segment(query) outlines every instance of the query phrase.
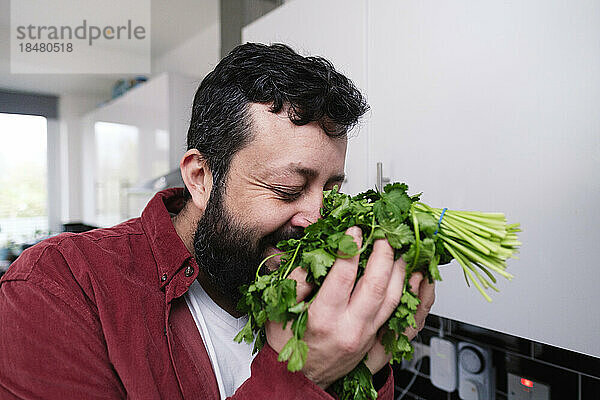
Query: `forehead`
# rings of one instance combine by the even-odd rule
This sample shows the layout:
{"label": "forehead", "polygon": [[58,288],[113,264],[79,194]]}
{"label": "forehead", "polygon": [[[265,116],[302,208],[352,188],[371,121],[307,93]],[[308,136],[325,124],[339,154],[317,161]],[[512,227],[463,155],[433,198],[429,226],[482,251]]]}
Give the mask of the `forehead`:
{"label": "forehead", "polygon": [[236,158],[255,173],[260,173],[264,178],[274,174],[282,175],[299,173],[305,175],[312,175],[316,172],[331,174],[343,174],[346,149],[347,142],[345,138],[332,138],[326,135],[318,123],[314,122],[303,126],[294,125],[288,118],[287,110],[283,110],[276,114],[271,112],[268,104],[252,103],[248,106],[252,124],[253,139],[250,144],[236,154]]}

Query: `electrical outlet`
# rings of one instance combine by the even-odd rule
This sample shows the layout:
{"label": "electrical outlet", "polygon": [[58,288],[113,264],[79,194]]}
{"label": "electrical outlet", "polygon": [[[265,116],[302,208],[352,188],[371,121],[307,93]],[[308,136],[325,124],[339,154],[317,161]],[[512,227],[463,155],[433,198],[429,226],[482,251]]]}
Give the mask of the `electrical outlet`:
{"label": "electrical outlet", "polygon": [[492,363],[492,357],[490,349],[479,346],[466,342],[458,342],[458,387],[459,397],[463,400],[495,400],[495,372]]}
{"label": "electrical outlet", "polygon": [[457,384],[457,367],[456,346],[452,341],[437,337],[432,337],[430,341],[430,378],[433,385],[447,392],[452,392],[456,390]]}

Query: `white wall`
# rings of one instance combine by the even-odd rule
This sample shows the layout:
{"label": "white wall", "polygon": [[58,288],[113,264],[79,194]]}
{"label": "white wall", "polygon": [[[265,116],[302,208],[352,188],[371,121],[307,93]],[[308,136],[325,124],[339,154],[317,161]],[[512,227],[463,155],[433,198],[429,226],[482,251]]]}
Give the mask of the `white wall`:
{"label": "white wall", "polygon": [[[210,13],[214,22],[195,35],[191,37],[163,55],[152,60],[152,73],[155,75],[165,72],[173,72],[201,79],[216,66],[220,58],[220,26],[218,0],[209,7],[207,6],[205,12]],[[174,25],[173,29],[177,29]]]}
{"label": "white wall", "polygon": [[60,163],[61,212],[60,217],[61,222],[80,222],[82,218],[82,194],[83,178],[82,171],[88,166],[88,162],[83,156],[83,146],[82,135],[83,129],[82,116],[93,109],[104,100],[105,96],[97,95],[63,94],[59,98],[60,155],[58,159]]}

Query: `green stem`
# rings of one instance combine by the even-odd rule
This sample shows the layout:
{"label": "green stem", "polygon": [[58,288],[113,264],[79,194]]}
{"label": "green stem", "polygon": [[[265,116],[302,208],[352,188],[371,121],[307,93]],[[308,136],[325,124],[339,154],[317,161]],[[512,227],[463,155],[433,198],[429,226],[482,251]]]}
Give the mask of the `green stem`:
{"label": "green stem", "polygon": [[505,266],[493,259],[484,255],[480,255],[457,242],[449,238],[442,237],[442,241],[443,240],[457,249],[474,261],[479,262],[484,265],[500,274],[509,280],[513,278],[513,276],[505,271]]}
{"label": "green stem", "polygon": [[353,255],[339,254],[333,254],[333,253],[329,251],[327,252],[337,258],[352,258],[364,252],[367,248],[371,241],[375,228],[380,226],[375,224],[375,216],[373,213],[373,216],[371,224],[371,229],[369,235],[365,241],[364,241],[362,246],[357,253]]}
{"label": "green stem", "polygon": [[301,242],[299,242],[292,258],[288,263],[287,269],[282,277],[284,279],[286,279],[288,275],[289,274],[297,255],[301,245]]}
{"label": "green stem", "polygon": [[282,252],[273,254],[263,259],[259,265],[256,272],[256,279],[260,278],[259,277],[260,270],[267,260],[268,260],[276,256],[284,254],[291,252],[291,249],[290,251]]}
{"label": "green stem", "polygon": [[503,231],[501,232],[492,228],[488,226],[483,225],[477,222],[471,221],[452,214],[450,211],[445,213],[448,214],[448,218],[452,220],[459,221],[465,224],[467,224],[489,233],[502,239],[506,236],[506,233],[503,226],[499,226]]}
{"label": "green stem", "polygon": [[358,254],[360,254],[365,251],[367,247],[370,243],[375,229],[375,216],[373,212],[373,216],[371,224],[371,230],[369,235],[367,239],[363,244],[362,248],[359,250]]}
{"label": "green stem", "polygon": [[[463,229],[459,224],[452,224],[451,222],[443,220],[440,227],[444,227],[447,230],[454,231],[454,233],[462,239],[469,243],[474,247],[483,253],[488,255],[494,250],[489,247],[484,243],[475,235],[471,234],[468,230]],[[500,246],[493,246],[496,248]],[[443,234],[446,232],[440,232]]]}
{"label": "green stem", "polygon": [[444,246],[450,253],[459,263],[463,269],[464,272],[469,276],[476,287],[488,302],[491,302],[492,300],[489,295],[488,296],[475,278],[474,278],[469,270],[469,267],[465,264],[465,260],[464,260],[453,250],[451,246],[444,242]]}
{"label": "green stem", "polygon": [[420,237],[418,220],[415,213],[414,212],[414,202],[411,206],[411,214],[413,221],[414,230],[415,238],[415,255],[413,260],[413,264],[410,270],[414,270],[416,267],[419,256],[420,250]]}
{"label": "green stem", "polygon": [[497,281],[495,277],[486,267],[479,263],[474,264],[485,273],[490,279],[493,283],[497,283]]}

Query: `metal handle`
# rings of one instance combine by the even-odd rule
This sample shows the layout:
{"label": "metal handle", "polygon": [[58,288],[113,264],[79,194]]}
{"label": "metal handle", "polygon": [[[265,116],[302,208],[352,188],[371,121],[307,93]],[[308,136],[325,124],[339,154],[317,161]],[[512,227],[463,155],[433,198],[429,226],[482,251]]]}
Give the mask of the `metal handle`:
{"label": "metal handle", "polygon": [[379,191],[383,191],[384,184],[386,184],[390,182],[390,178],[388,177],[384,177],[383,174],[383,163],[381,162],[377,162],[377,169],[376,167],[377,172],[376,185],[376,189]]}

